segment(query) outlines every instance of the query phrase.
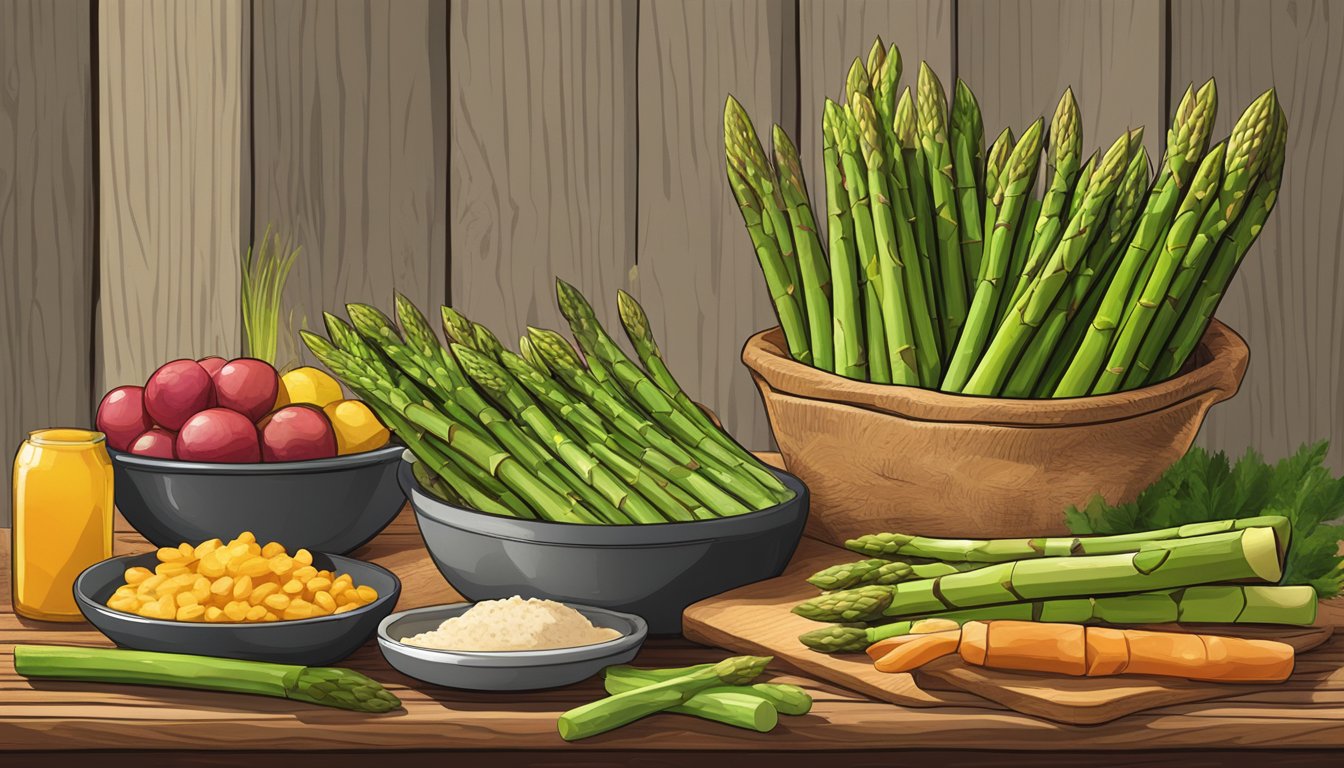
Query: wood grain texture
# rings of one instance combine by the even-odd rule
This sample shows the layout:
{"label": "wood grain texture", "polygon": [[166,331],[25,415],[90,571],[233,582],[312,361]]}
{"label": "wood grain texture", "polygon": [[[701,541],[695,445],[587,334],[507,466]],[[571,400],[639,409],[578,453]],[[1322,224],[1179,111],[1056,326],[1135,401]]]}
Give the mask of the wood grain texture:
{"label": "wood grain texture", "polygon": [[1247,338],[1253,357],[1239,396],[1212,411],[1198,442],[1237,455],[1252,447],[1274,460],[1293,453],[1302,442],[1333,438],[1336,445],[1328,460],[1334,471],[1344,471],[1344,319],[1339,298],[1344,282],[1338,251],[1344,236],[1344,185],[1338,169],[1344,168],[1344,100],[1339,85],[1344,73],[1344,16],[1333,2],[1202,2],[1172,1],[1172,81],[1217,77],[1220,108],[1214,136],[1226,136],[1246,105],[1266,89],[1275,86],[1289,122],[1287,158],[1278,204],[1235,278],[1216,315]]}
{"label": "wood grain texture", "polygon": [[981,103],[988,141],[1010,124],[1017,135],[1039,116],[1048,122],[1065,87],[1072,86],[1081,111],[1084,153],[1106,148],[1127,128],[1145,126],[1145,144],[1154,162],[1158,162],[1165,139],[1165,0],[958,0],[958,74],[973,89]]}
{"label": "wood grain texture", "polygon": [[346,302],[369,302],[391,313],[394,290],[402,292],[427,311],[435,312],[446,296],[447,245],[447,29],[444,3],[427,0],[343,0],[336,2],[282,0],[257,4],[255,24],[255,205],[252,239],[260,239],[269,224],[303,248],[286,289],[289,332],[282,326],[278,363],[313,359],[295,335],[298,328],[323,329],[322,311],[343,314]]}
{"label": "wood grain texture", "polygon": [[[838,3],[833,0],[799,0],[799,75],[801,124],[796,139],[807,173],[815,210],[824,211],[824,175],[822,159],[821,122],[826,97],[842,103],[845,78],[855,58],[866,59],[875,37],[880,36],[888,46],[896,45],[902,54],[903,68],[902,87],[909,85],[913,91],[921,61],[927,61],[948,87],[955,82],[955,0],[847,0]],[[824,216],[818,216],[818,224],[824,232],[828,226]]]}
{"label": "wood grain texture", "polygon": [[[130,761],[129,748],[155,756],[173,755],[173,765],[219,764],[218,756],[245,753],[264,762],[271,755],[294,757],[319,750],[325,764],[348,765],[352,753],[366,761],[373,754],[433,751],[501,750],[504,762],[520,755],[571,765],[641,764],[680,763],[705,753],[771,754],[816,757],[821,753],[846,751],[845,765],[890,764],[890,750],[935,750],[938,765],[1022,764],[1021,759],[995,763],[993,754],[958,752],[971,743],[978,750],[1006,750],[1015,759],[1032,750],[1033,765],[1066,765],[1084,749],[1089,764],[1147,765],[1162,749],[1273,749],[1275,765],[1291,750],[1344,748],[1344,702],[1344,644],[1339,639],[1301,659],[1293,681],[1220,702],[1171,706],[1095,726],[1066,726],[987,706],[903,707],[873,701],[828,683],[773,669],[772,679],[804,687],[816,701],[810,715],[783,719],[771,734],[752,733],[690,718],[657,716],[576,744],[563,744],[554,730],[557,714],[602,695],[598,678],[560,689],[512,694],[476,693],[423,685],[392,670],[370,644],[342,663],[380,680],[403,701],[403,711],[376,717],[267,698],[138,686],[31,681],[14,673],[12,644],[51,643],[108,647],[108,641],[86,624],[59,625],[19,619],[0,604],[0,746],[8,755],[24,751],[22,765],[47,765],[42,756],[115,747]],[[402,608],[458,599],[444,585],[404,515],[355,556],[392,568],[403,580]],[[669,667],[718,660],[725,651],[669,638],[646,642],[635,665]],[[115,552],[143,552],[151,547],[132,534],[121,533]],[[1344,606],[1322,604],[1322,623],[1344,624]],[[0,529],[0,563],[8,563],[8,534]],[[423,754],[408,764],[424,764]]]}
{"label": "wood grain texture", "polygon": [[100,170],[100,282],[97,341],[97,391],[121,384],[141,384],[158,365],[175,358],[238,354],[240,334],[238,261],[242,246],[248,191],[246,106],[248,3],[238,0],[185,4],[171,0],[106,0],[98,4],[98,50]]}
{"label": "wood grain texture", "polygon": [[[93,86],[91,70],[92,18],[89,0],[18,0],[0,5],[0,258],[4,276],[0,280],[0,434],[6,447],[3,459],[28,431],[49,426],[87,424],[91,419],[93,398],[91,372],[96,241],[95,219]],[[12,501],[8,464],[0,472],[0,527],[9,525]]]}
{"label": "wood grain texture", "polygon": [[565,329],[555,298],[554,278],[564,278],[584,292],[612,331],[617,321],[616,289],[623,286],[634,261],[636,175],[635,58],[637,3],[633,0],[578,0],[560,3],[543,0],[454,0],[450,6],[450,237],[452,302],[463,313],[493,330],[512,348],[528,324]]}
{"label": "wood grain texture", "polygon": [[752,332],[777,324],[755,254],[728,186],[724,169],[722,117],[726,95],[733,94],[751,114],[768,147],[770,126],[777,122],[796,135],[795,3],[791,0],[678,1],[654,0],[641,5],[639,37],[639,106],[638,267],[630,272],[629,289],[643,304],[671,368],[692,398],[711,407],[731,434],[751,449],[772,446],[768,422],[748,372],[739,361],[742,344]]}

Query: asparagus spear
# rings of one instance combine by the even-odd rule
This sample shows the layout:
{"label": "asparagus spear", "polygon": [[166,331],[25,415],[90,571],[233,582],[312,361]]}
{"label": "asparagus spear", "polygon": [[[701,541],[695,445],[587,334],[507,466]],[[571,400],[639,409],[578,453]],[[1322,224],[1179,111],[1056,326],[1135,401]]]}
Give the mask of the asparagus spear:
{"label": "asparagus spear", "polygon": [[[1148,381],[1159,354],[1165,349],[1180,316],[1188,305],[1221,240],[1240,217],[1252,189],[1266,169],[1275,140],[1278,116],[1281,112],[1274,90],[1270,89],[1250,105],[1234,127],[1229,143],[1222,184],[1217,201],[1201,220],[1198,232],[1162,293],[1151,278],[1143,299],[1132,310],[1136,325],[1141,326],[1145,318],[1151,318],[1151,326],[1134,358],[1124,382],[1125,388],[1137,387]],[[1162,302],[1153,312],[1147,305],[1152,299]]]}
{"label": "asparagus spear", "polygon": [[1167,149],[1162,168],[1149,194],[1144,210],[1115,275],[1109,283],[1079,347],[1055,392],[1055,397],[1074,397],[1087,394],[1092,388],[1106,361],[1116,331],[1121,323],[1132,287],[1155,248],[1163,242],[1184,190],[1188,187],[1207,144],[1216,110],[1216,88],[1210,80],[1196,94],[1188,88],[1177,110],[1167,136]]}
{"label": "asparagus spear", "polygon": [[[1009,126],[997,137],[988,150],[983,171],[984,185],[984,214],[982,224],[985,251],[989,249],[990,242],[997,219],[997,204],[995,199],[998,195],[1001,184],[1001,178],[1010,156],[1016,145],[1016,137]],[[973,299],[979,281],[971,287],[970,294]],[[983,273],[983,258],[981,269],[975,274],[980,280]]]}
{"label": "asparagus spear", "polygon": [[880,301],[891,374],[891,383],[918,386],[921,382],[918,346],[924,343],[935,344],[932,338],[916,337],[914,315],[923,314],[926,320],[925,326],[931,331],[923,305],[922,286],[913,291],[908,289],[904,253],[897,253],[897,235],[886,171],[887,162],[883,153],[875,110],[867,97],[859,92],[852,95],[851,107],[859,129],[860,144],[867,169],[870,208],[873,221],[880,278],[881,297]]}
{"label": "asparagus spear", "polygon": [[559,734],[568,742],[596,735],[622,726],[646,716],[684,704],[695,695],[707,689],[724,685],[743,685],[749,683],[763,673],[771,657],[742,656],[729,658],[711,667],[694,671],[656,684],[614,695],[571,710],[560,716],[558,723]]}
{"label": "asparagus spear", "polygon": [[811,584],[826,591],[846,589],[867,584],[889,585],[912,579],[926,579],[985,567],[980,563],[949,563],[945,562],[913,563],[874,558],[832,566],[816,573],[806,580]]}
{"label": "asparagus spear", "polygon": [[591,370],[599,361],[609,367],[620,388],[661,426],[666,429],[680,441],[705,455],[710,456],[757,482],[780,501],[792,498],[792,493],[752,455],[717,429],[704,430],[679,411],[673,401],[659,389],[631,362],[602,328],[586,299],[573,286],[557,279],[557,294],[560,306],[583,350],[589,357]]}
{"label": "asparagus spear", "polygon": [[441,306],[442,325],[445,335],[451,342],[474,348],[476,344],[475,334],[472,322],[455,309],[447,306]]}
{"label": "asparagus spear", "polygon": [[876,383],[892,383],[889,347],[883,318],[880,264],[868,180],[868,171],[860,150],[859,129],[853,107],[857,97],[867,96],[868,83],[864,77],[862,63],[855,59],[846,81],[847,104],[844,108],[836,137],[855,234],[863,308],[866,354],[870,380]]}
{"label": "asparagus spear", "polygon": [[733,97],[729,96],[725,106],[724,123],[727,173],[731,188],[751,239],[792,358],[804,364],[811,364],[812,356],[806,315],[798,295],[800,285],[780,244],[770,228],[765,203],[747,180],[746,158],[752,145],[759,149],[754,130],[745,111]]}
{"label": "asparagus spear", "polygon": [[933,220],[936,229],[941,296],[939,305],[943,327],[942,339],[945,349],[954,349],[967,316],[967,287],[961,243],[961,235],[951,147],[947,135],[947,103],[941,82],[926,63],[921,63],[918,81],[917,126],[926,179],[932,192]]}
{"label": "asparagus spear", "polygon": [[1048,188],[1042,201],[1041,213],[1036,223],[1030,247],[1018,281],[1009,298],[1009,312],[1027,291],[1056,248],[1067,221],[1068,197],[1076,182],[1081,162],[1082,143],[1080,114],[1071,88],[1066,88],[1052,119],[1049,135],[1049,156],[1053,171]]}
{"label": "asparagus spear", "polygon": [[624,482],[586,449],[570,439],[506,371],[487,356],[456,344],[452,350],[471,379],[512,414],[519,421],[528,425],[578,477],[579,484],[591,486],[625,517],[611,522],[659,523],[668,520],[690,520],[694,517],[664,490],[640,474],[641,482],[634,488]]}
{"label": "asparagus spear", "polygon": [[1063,221],[1069,221],[1078,211],[1089,187],[1096,167],[1097,157],[1095,151],[1082,166],[1073,190],[1069,197],[1069,206]]}
{"label": "asparagus spear", "polygon": [[1195,348],[1202,337],[1237,268],[1260,232],[1276,202],[1285,162],[1286,118],[1280,109],[1276,131],[1266,170],[1257,183],[1244,212],[1215,253],[1212,262],[1166,348],[1159,355],[1150,380],[1159,381],[1175,375]]}
{"label": "asparagus spear", "polygon": [[961,248],[968,293],[973,294],[977,287],[985,235],[982,225],[984,214],[982,206],[985,195],[984,169],[985,165],[984,127],[980,107],[973,93],[963,80],[957,78],[949,121],[954,176],[956,182],[958,217],[961,229]]}
{"label": "asparagus spear", "polygon": [[1223,171],[1223,162],[1228,146],[1220,143],[1205,156],[1196,174],[1191,187],[1183,200],[1160,251],[1146,285],[1139,298],[1127,311],[1106,364],[1091,392],[1099,394],[1113,392],[1122,388],[1130,367],[1161,300],[1182,260],[1191,254],[1193,241],[1207,212],[1212,210]]}
{"label": "asparagus spear", "polygon": [[684,391],[668,367],[654,335],[646,312],[635,298],[623,290],[618,290],[618,312],[623,326],[650,380],[669,397],[673,399],[679,410],[703,429],[718,431],[717,427],[708,416]]}
{"label": "asparagus spear", "polygon": [[889,586],[868,586],[826,594],[793,608],[796,614],[818,621],[864,621],[1031,600],[1103,595],[1174,588],[1225,581],[1254,580],[1276,583],[1282,575],[1282,563],[1271,528],[1251,528],[1192,539],[1177,547],[1147,549],[1139,552],[1074,558],[1046,558],[1000,563],[976,570],[925,580],[904,582]]}
{"label": "asparagus spear", "polygon": [[[1056,323],[1063,323],[1064,329],[1048,349],[1049,360],[1034,390],[1035,396],[1045,398],[1053,395],[1085,334],[1109,283],[1118,270],[1120,255],[1132,232],[1149,180],[1149,161],[1146,151],[1140,147],[1132,156],[1129,167],[1118,191],[1104,231],[1094,247],[1095,258],[1090,261],[1077,284],[1061,298],[1063,318],[1048,319],[1045,327],[1049,329]],[[1056,332],[1047,329],[1047,337]]]}
{"label": "asparagus spear", "polygon": [[[757,683],[748,685],[722,686],[710,688],[694,696],[683,705],[667,711],[718,719],[702,705],[726,696],[745,699],[766,704],[780,714],[800,716],[811,710],[812,699],[806,692],[796,686],[784,684]],[[660,669],[640,669],[627,666],[608,667],[604,672],[604,687],[609,694],[616,694],[654,684],[695,672],[712,665],[707,664],[682,668]],[[727,704],[732,711],[737,709],[736,700]],[[731,725],[739,725],[739,722],[727,722]]]}
{"label": "asparagus spear", "polygon": [[839,107],[827,98],[823,115],[823,153],[827,191],[827,212],[833,304],[833,344],[835,356],[835,372],[842,376],[861,380],[867,378],[867,359],[859,289],[858,257],[854,237],[854,224],[837,145],[836,132],[840,129],[837,124],[841,119]]}
{"label": "asparagus spear", "polygon": [[1030,287],[1016,300],[1012,309],[996,333],[963,391],[968,394],[994,395],[999,393],[1012,367],[1046,317],[1054,303],[1076,270],[1107,211],[1112,197],[1128,165],[1129,149],[1129,133],[1121,135],[1103,157],[1079,212],[1072,220],[1052,255]]}
{"label": "asparagus spear", "polygon": [[981,357],[992,330],[995,313],[1007,283],[1010,254],[1015,238],[1020,239],[1018,232],[1023,206],[1035,181],[1041,151],[1042,121],[1036,120],[1012,150],[999,180],[995,181],[995,195],[988,207],[996,211],[996,217],[982,265],[980,281],[976,288],[966,325],[941,388],[952,393],[962,391]]}
{"label": "asparagus spear", "polygon": [[927,619],[943,619],[964,623],[970,621],[1015,620],[1061,623],[1133,625],[1175,623],[1272,624],[1307,626],[1315,622],[1317,602],[1314,590],[1309,586],[1248,586],[1219,585],[1187,587],[1183,589],[1092,598],[1070,598],[1025,602],[939,613],[866,627],[834,626],[807,632],[798,639],[812,650],[828,653],[861,652],[871,644],[887,638],[909,634],[915,623]]}
{"label": "asparagus spear", "polygon": [[797,150],[794,144],[779,125],[773,127],[773,145],[782,196],[792,228],[791,236],[796,248],[808,324],[814,366],[827,371],[835,371],[832,333],[831,282],[826,260],[818,234]]}
{"label": "asparagus spear", "polygon": [[899,533],[882,533],[866,535],[846,542],[846,548],[857,553],[880,557],[910,557],[959,562],[979,562],[996,563],[1035,558],[1104,555],[1138,551],[1140,547],[1150,542],[1186,539],[1252,528],[1269,528],[1274,534],[1280,548],[1286,553],[1291,537],[1291,524],[1287,518],[1278,514],[1247,518],[1219,520],[1110,536],[974,540],[938,539]]}
{"label": "asparagus spear", "polygon": [[998,327],[1011,308],[1010,303],[1014,289],[1021,278],[1031,245],[1033,233],[1039,220],[1042,209],[1042,200],[1028,193],[1023,212],[1014,237],[1008,269],[999,294],[998,304],[995,311],[993,329]]}
{"label": "asparagus spear", "polygon": [[377,682],[354,670],[334,667],[312,667],[181,654],[114,649],[28,645],[16,645],[13,650],[15,670],[18,674],[32,678],[163,686],[190,689],[262,695],[367,713],[385,713],[401,707],[401,701]]}
{"label": "asparagus spear", "polygon": [[921,277],[924,284],[925,301],[933,326],[938,330],[940,358],[944,368],[952,353],[952,345],[941,335],[943,330],[940,283],[938,277],[938,242],[934,231],[929,184],[924,169],[924,163],[917,135],[915,110],[909,87],[901,93],[896,106],[894,133],[900,152],[899,170],[904,172],[904,185],[902,189],[902,210],[910,222],[919,256]]}

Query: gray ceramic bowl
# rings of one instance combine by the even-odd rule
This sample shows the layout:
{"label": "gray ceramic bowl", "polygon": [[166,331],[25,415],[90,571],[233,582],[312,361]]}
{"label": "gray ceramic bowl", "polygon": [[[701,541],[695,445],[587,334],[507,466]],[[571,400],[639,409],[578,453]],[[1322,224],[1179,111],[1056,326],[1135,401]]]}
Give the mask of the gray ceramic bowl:
{"label": "gray ceramic bowl", "polygon": [[341,614],[309,619],[249,624],[195,623],[150,619],[110,609],[105,603],[122,583],[126,568],[141,566],[152,569],[157,562],[154,552],[141,555],[115,557],[90,566],[75,580],[74,595],[80,611],[101,632],[119,646],[138,650],[193,654],[314,666],[329,665],[349,656],[376,632],[379,622],[393,610],[402,586],[395,575],[379,566],[349,558],[314,553],[314,566],[352,575],[353,583],[373,587],[380,596],[372,603]]}
{"label": "gray ceramic bowl", "polygon": [[455,590],[471,601],[506,598],[516,594],[604,608],[643,616],[653,634],[679,634],[683,609],[692,603],[749,583],[778,576],[791,558],[802,534],[808,511],[808,490],[800,480],[784,472],[774,472],[797,495],[775,507],[743,515],[703,521],[649,525],[573,525],[503,517],[457,507],[428,495],[414,478],[409,464],[403,464],[398,476],[416,514],[417,523],[434,563]]}
{"label": "gray ceramic bowl", "polygon": [[647,634],[647,626],[641,617],[582,605],[568,606],[584,615],[594,626],[616,629],[622,637],[607,642],[581,647],[532,651],[498,652],[467,652],[429,649],[401,643],[401,638],[436,629],[444,620],[461,614],[473,606],[471,602],[410,610],[393,614],[382,620],[377,629],[379,647],[387,661],[400,672],[416,679],[441,686],[484,691],[517,691],[561,687],[587,679],[607,666],[627,663],[635,657]]}
{"label": "gray ceramic bowl", "polygon": [[115,471],[115,504],[131,525],[155,546],[175,546],[183,542],[197,543],[217,537],[227,541],[244,531],[251,531],[260,542],[278,541],[291,551],[304,547],[314,552],[349,553],[370,540],[397,516],[406,499],[397,484],[396,471],[404,447],[392,445],[369,452],[302,462],[242,464],[200,463],[145,457],[109,450]]}

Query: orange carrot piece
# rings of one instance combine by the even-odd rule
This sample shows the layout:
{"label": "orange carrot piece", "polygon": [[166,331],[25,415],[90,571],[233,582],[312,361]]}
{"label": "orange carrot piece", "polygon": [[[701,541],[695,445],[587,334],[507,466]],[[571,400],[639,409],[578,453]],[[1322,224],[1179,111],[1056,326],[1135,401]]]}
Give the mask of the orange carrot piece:
{"label": "orange carrot piece", "polygon": [[1218,682],[1281,682],[1291,675],[1294,665],[1294,650],[1290,645],[1273,641],[1250,640],[1241,638],[1129,630],[1128,635],[1131,657],[1126,673],[1182,677],[1190,679]]}
{"label": "orange carrot piece", "polygon": [[955,653],[957,649],[961,631],[949,631],[910,636],[910,641],[900,645],[876,661],[874,665],[878,671],[888,673],[908,672],[941,657]]}
{"label": "orange carrot piece", "polygon": [[869,646],[866,651],[870,658],[875,661],[885,656],[900,647],[931,635],[945,635],[960,636],[960,628],[932,633],[911,634],[884,639]]}
{"label": "orange carrot piece", "polygon": [[1125,631],[1102,627],[1087,627],[1085,632],[1087,665],[1086,675],[1091,676],[1108,676],[1122,674],[1128,665],[1130,656]]}
{"label": "orange carrot piece", "polygon": [[984,665],[986,657],[988,625],[984,622],[972,621],[963,625],[961,642],[959,648],[959,652],[963,659],[971,664]]}
{"label": "orange carrot piece", "polygon": [[988,623],[985,666],[994,668],[1053,673],[1081,676],[1086,674],[1085,627],[1080,625],[1039,623],[1019,621],[994,621]]}

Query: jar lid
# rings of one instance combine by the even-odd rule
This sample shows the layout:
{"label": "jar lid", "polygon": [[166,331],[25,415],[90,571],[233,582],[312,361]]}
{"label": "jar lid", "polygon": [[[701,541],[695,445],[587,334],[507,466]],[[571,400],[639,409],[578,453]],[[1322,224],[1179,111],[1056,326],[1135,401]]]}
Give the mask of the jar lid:
{"label": "jar lid", "polygon": [[35,445],[60,446],[94,445],[105,441],[105,435],[99,431],[73,428],[50,428],[29,432],[29,438]]}

